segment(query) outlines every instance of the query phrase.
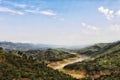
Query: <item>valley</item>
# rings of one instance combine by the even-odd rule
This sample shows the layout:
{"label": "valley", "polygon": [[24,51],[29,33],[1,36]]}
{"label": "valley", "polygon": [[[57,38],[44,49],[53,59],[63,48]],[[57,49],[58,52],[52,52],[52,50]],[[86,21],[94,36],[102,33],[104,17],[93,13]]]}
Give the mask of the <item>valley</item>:
{"label": "valley", "polygon": [[[71,50],[65,49],[53,49],[51,48],[39,50],[40,49],[33,50],[29,49],[31,50],[24,51],[12,50],[7,51],[6,49],[0,48],[0,68],[2,69],[0,72],[3,74],[0,74],[0,79],[6,80],[6,79],[11,80],[12,78],[16,78],[16,79],[20,78],[21,80],[25,78],[35,80],[58,80],[67,80],[65,79],[74,80],[108,80],[111,78],[117,80],[119,80],[120,77],[118,76],[120,73],[120,59],[120,41],[116,41],[118,42],[108,43],[100,43],[93,45],[80,49]],[[7,75],[8,71],[11,75]],[[4,75],[8,76],[5,78]],[[57,76],[55,76],[57,74],[59,75]],[[38,76],[42,76],[41,78]],[[6,68],[6,69],[4,68],[5,66]],[[17,74],[17,75],[14,74],[18,73]],[[46,71],[45,73],[43,72]],[[60,77],[59,74],[61,75]],[[12,69],[12,73],[11,71]],[[52,72],[52,76],[51,74]]]}
{"label": "valley", "polygon": [[62,61],[53,62],[49,64],[48,63],[48,67],[52,68],[56,70],[56,69],[66,74],[68,74],[75,78],[80,79],[80,78],[84,78],[85,76],[84,71],[81,71],[69,70],[64,69],[65,66],[71,64],[78,62],[80,62],[90,58],[90,56],[81,55],[77,55],[77,57],[66,59]]}
{"label": "valley", "polygon": [[0,58],[0,80],[120,80],[120,0],[0,0]]}
{"label": "valley", "polygon": [[54,62],[49,64],[48,66],[49,66],[54,69],[60,69],[67,65],[72,64],[77,62],[81,62],[81,61],[91,58],[88,56],[80,55],[82,56],[78,55],[77,57],[72,58],[63,60],[63,61]]}

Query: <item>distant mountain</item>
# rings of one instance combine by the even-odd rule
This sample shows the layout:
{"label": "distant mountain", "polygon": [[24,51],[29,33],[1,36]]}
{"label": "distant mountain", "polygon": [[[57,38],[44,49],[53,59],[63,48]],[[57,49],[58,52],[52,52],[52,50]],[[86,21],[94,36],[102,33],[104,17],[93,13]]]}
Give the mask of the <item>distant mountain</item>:
{"label": "distant mountain", "polygon": [[97,51],[98,53],[102,51],[104,50],[102,49],[104,49],[110,45],[110,43],[99,43],[97,44],[80,49],[74,50],[72,51],[75,52],[81,55],[86,55],[90,56],[97,55]]}
{"label": "distant mountain", "polygon": [[9,42],[3,41],[1,42],[0,43],[0,47],[1,47],[8,51],[13,50],[25,51],[30,50],[41,50],[51,48],[55,48],[65,50],[69,51],[67,50],[71,49],[69,50],[79,49],[85,47],[84,45],[80,46],[71,46],[57,45],[43,44],[39,44],[25,43],[19,43]]}
{"label": "distant mountain", "polygon": [[6,50],[18,50],[22,51],[33,50],[39,49],[39,50],[43,49],[52,48],[58,48],[60,46],[55,45],[51,45],[47,44],[49,45],[45,44],[39,44],[25,43],[20,43],[6,42],[0,42],[0,47],[4,48]]}
{"label": "distant mountain", "polygon": [[62,46],[60,47],[65,48],[71,50],[76,50],[87,47],[88,46],[90,46],[86,44],[84,45],[74,45],[66,46]]}

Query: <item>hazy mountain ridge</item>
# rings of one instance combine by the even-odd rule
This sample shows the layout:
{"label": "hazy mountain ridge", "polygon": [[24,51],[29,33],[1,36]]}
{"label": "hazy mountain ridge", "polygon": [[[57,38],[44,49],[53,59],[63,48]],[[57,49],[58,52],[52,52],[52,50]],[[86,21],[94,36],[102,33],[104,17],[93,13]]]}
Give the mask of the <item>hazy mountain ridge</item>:
{"label": "hazy mountain ridge", "polygon": [[19,43],[21,42],[17,43],[11,42],[3,41],[1,42],[0,43],[0,47],[1,47],[8,51],[15,50],[23,51],[32,50],[41,50],[50,48],[54,48],[60,50],[65,50],[69,51],[69,49],[74,50],[75,49],[79,49],[84,47],[87,45],[75,46],[70,46],[58,45],[44,44],[39,44],[25,43]]}
{"label": "hazy mountain ridge", "polygon": [[25,43],[21,43],[7,42],[0,42],[0,47],[4,48],[6,50],[16,50],[25,51],[30,50],[34,50],[38,49],[38,50],[52,48],[56,48],[60,46],[56,45],[51,45],[47,44],[49,45],[45,44],[39,44]]}

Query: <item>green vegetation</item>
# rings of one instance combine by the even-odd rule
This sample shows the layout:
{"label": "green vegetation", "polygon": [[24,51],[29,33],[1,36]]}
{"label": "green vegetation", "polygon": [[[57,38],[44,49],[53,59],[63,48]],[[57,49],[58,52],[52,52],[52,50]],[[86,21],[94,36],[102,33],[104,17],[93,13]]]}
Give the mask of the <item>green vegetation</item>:
{"label": "green vegetation", "polygon": [[62,61],[64,59],[75,57],[75,55],[73,54],[71,54],[67,52],[59,50],[53,49],[49,49],[45,50],[42,50],[38,52],[38,53],[33,56],[40,61],[51,61],[49,62],[54,61]]}
{"label": "green vegetation", "polygon": [[[87,55],[87,56],[90,56],[94,58],[96,57],[98,57],[102,55],[106,54],[106,51],[110,51],[111,50],[111,48],[113,48],[116,47],[119,48],[120,41],[118,41],[113,43],[99,43],[92,46],[90,46],[79,50],[73,50],[73,52],[75,52],[81,55]],[[114,49],[112,49],[113,51]],[[116,49],[115,50],[116,50]]]}
{"label": "green vegetation", "polygon": [[[73,54],[68,53],[70,52],[59,50],[60,49],[55,49],[37,50],[19,51],[13,51],[5,52],[0,46],[0,80],[10,80],[14,79],[15,80],[23,80],[24,78],[32,80],[77,80],[70,76],[59,71],[51,69],[52,68],[47,67],[46,61],[49,62],[60,61],[64,59],[75,57],[75,55]],[[107,43],[103,44],[103,43],[92,46],[79,50],[74,50],[74,52],[76,52],[79,54],[92,56],[92,58],[85,60],[81,62],[73,63],[75,64],[70,64],[64,67],[64,69],[68,70],[77,71],[83,71],[85,74],[83,76],[85,75],[85,78],[79,80],[118,80],[120,79],[119,75],[120,75],[120,41],[113,43]]]}
{"label": "green vegetation", "polygon": [[[0,80],[21,80],[25,78],[26,78],[26,80],[28,79],[33,80],[77,80],[75,79],[70,76],[56,70],[54,70],[50,68],[48,68],[44,62],[41,62],[41,63],[35,60],[31,57],[28,58],[24,53],[24,55],[19,52],[20,53],[16,55],[12,53],[8,52],[4,52],[2,48],[0,48]],[[19,55],[20,54],[22,55]]]}
{"label": "green vegetation", "polygon": [[97,43],[99,44],[95,44],[95,45],[84,48],[83,48],[79,50],[73,50],[73,52],[75,52],[81,55],[85,55],[92,56],[101,51],[108,45],[110,44],[107,43]]}
{"label": "green vegetation", "polygon": [[[102,77],[100,79],[97,80],[119,80],[116,78],[119,78],[119,76],[115,78],[117,79],[110,79],[109,76],[112,75],[114,75],[110,77],[113,78],[119,74],[120,74],[120,42],[114,42],[116,43],[109,44],[109,47],[108,45],[103,49],[99,52],[97,52],[98,55],[98,53],[100,54],[91,59],[83,61],[84,62],[80,62],[68,65],[64,67],[65,69],[74,70],[84,70],[86,72],[86,76],[88,77],[95,78],[99,78],[97,77],[103,76],[103,78],[105,78],[106,79],[102,79]],[[96,54],[95,52],[94,54]],[[101,52],[103,53],[100,53]]]}
{"label": "green vegetation", "polygon": [[98,80],[120,80],[120,74],[113,74],[109,75],[105,75],[100,77],[101,78],[95,79]]}

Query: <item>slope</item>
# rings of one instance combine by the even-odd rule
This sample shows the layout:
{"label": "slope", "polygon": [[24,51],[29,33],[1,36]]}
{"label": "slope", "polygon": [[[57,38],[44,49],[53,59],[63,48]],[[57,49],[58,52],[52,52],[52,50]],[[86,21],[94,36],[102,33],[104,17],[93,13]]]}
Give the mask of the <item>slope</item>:
{"label": "slope", "polygon": [[63,50],[51,49],[46,49],[44,50],[29,50],[22,53],[24,53],[28,55],[30,55],[37,59],[37,60],[42,61],[51,61],[49,62],[57,61],[61,61],[68,58],[77,57],[73,54],[68,53],[70,52],[61,51]]}
{"label": "slope", "polygon": [[[102,51],[97,52],[98,55],[98,53],[100,54],[91,59],[83,61],[84,62],[80,62],[68,65],[63,68],[70,70],[74,70],[85,71],[86,74],[84,75],[87,77],[91,77],[93,79],[97,78],[103,75],[119,74],[120,72],[120,42],[118,41],[119,42],[115,42],[108,45],[101,50]],[[96,54],[95,52],[94,54]]]}
{"label": "slope", "polygon": [[3,80],[25,80],[23,79],[30,80],[77,80],[73,78],[68,75],[65,74],[47,67],[45,63],[40,63],[33,59],[29,58],[28,59],[25,55],[21,55],[23,56],[16,54],[15,56],[15,54],[3,51],[2,47],[1,49],[0,47],[0,79]]}

